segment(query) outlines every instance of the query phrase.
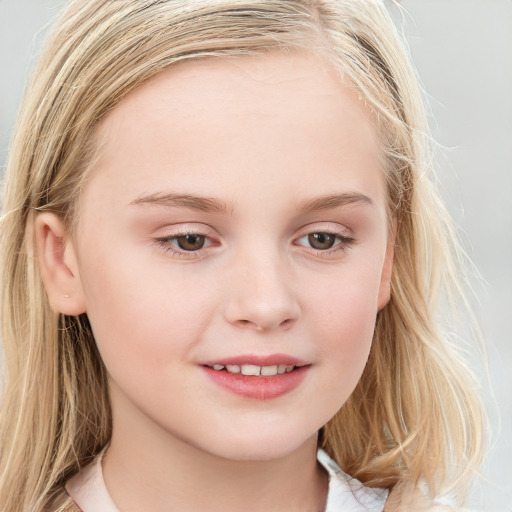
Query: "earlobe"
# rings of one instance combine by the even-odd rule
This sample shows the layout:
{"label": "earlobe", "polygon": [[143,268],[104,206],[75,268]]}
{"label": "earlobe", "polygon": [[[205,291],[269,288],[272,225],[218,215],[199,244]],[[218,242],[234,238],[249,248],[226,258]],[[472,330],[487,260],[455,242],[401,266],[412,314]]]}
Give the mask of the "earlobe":
{"label": "earlobe", "polygon": [[51,307],[57,312],[74,316],[86,312],[85,299],[78,269],[75,251],[72,242],[68,239],[65,226],[61,219],[55,213],[44,212],[37,215],[34,221],[34,235],[40,272]]}
{"label": "earlobe", "polygon": [[396,226],[394,225],[389,234],[381,278],[378,301],[378,311],[381,311],[389,302],[391,295],[391,281],[394,257],[394,251],[396,236]]}

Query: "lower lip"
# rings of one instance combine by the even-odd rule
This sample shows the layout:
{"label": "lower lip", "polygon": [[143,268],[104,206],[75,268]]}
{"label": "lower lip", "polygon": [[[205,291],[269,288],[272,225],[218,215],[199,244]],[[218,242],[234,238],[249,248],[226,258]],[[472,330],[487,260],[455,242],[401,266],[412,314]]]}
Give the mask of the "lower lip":
{"label": "lower lip", "polygon": [[268,400],[276,398],[286,394],[297,388],[305,377],[310,365],[299,367],[291,372],[273,376],[248,376],[241,374],[237,374],[226,371],[218,371],[205,366],[201,367],[214,382],[228,390],[238,395],[248,398],[260,400]]}

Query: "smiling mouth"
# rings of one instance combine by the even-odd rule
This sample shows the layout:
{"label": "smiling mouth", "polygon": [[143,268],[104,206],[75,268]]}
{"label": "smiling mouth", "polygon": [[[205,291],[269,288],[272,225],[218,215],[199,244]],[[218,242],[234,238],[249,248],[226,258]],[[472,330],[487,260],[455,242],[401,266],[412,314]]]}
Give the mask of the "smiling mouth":
{"label": "smiling mouth", "polygon": [[256,376],[269,377],[271,376],[282,375],[286,373],[290,373],[299,368],[307,365],[284,365],[284,364],[268,366],[261,366],[249,364],[236,365],[234,364],[227,365],[215,364],[211,366],[205,365],[209,368],[221,372],[226,372],[234,374],[241,374],[247,376]]}
{"label": "smiling mouth", "polygon": [[312,364],[306,361],[284,354],[277,354],[268,356],[249,355],[245,356],[236,356],[219,360],[203,362],[202,367],[209,378],[222,387],[246,399],[267,400],[274,399],[289,393],[299,386],[305,378]]}

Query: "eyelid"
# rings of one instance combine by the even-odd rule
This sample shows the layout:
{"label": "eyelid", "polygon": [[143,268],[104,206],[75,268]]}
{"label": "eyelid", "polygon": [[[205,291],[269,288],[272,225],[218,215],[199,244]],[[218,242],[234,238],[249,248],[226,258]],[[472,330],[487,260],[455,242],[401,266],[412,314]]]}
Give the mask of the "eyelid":
{"label": "eyelid", "polygon": [[[310,224],[301,229],[300,235],[294,238],[293,243],[308,250],[309,252],[322,257],[326,257],[335,253],[342,254],[347,249],[351,247],[356,241],[352,234],[351,230],[338,224],[323,222],[325,223],[318,223]],[[307,247],[304,245],[296,243],[306,237],[316,233],[322,233],[332,235],[336,237],[337,241],[333,247],[325,249],[316,249],[313,247]]]}
{"label": "eyelid", "polygon": [[[169,252],[180,257],[191,259],[201,258],[208,249],[219,244],[218,238],[213,235],[208,228],[204,229],[204,225],[202,223],[200,227],[194,227],[191,224],[174,226],[172,232],[168,227],[165,234],[165,235],[153,237],[154,242],[162,248],[165,252]],[[203,237],[210,243],[205,247],[203,247],[195,251],[189,251],[183,250],[175,246],[172,242],[183,236],[187,236],[188,235],[194,235]]]}
{"label": "eyelid", "polygon": [[[208,226],[200,223],[190,223],[188,224],[172,226],[167,227],[164,235],[154,237],[153,241],[165,251],[186,259],[196,259],[204,257],[206,252],[212,247],[219,246],[221,243],[218,236],[211,233],[212,229]],[[294,237],[292,241],[293,245],[302,247],[312,254],[324,257],[336,253],[342,253],[356,242],[349,229],[336,223],[328,222],[321,223],[313,223],[303,227],[300,231],[299,236]],[[297,243],[302,239],[314,233],[322,233],[331,235],[337,237],[334,247],[323,249],[318,249]],[[187,235],[195,235],[203,237],[207,240],[208,245],[195,250],[189,251],[178,248],[173,242],[179,238]]]}
{"label": "eyelid", "polygon": [[[335,237],[339,240],[341,244],[345,245],[351,244],[355,242],[354,238],[343,235],[339,233],[322,230],[317,231],[313,231],[297,238],[296,237],[296,241],[300,240],[307,237],[312,234],[324,234],[331,235]],[[330,248],[323,250],[312,248],[310,249],[323,253],[329,252],[333,248]]]}
{"label": "eyelid", "polygon": [[322,222],[316,222],[308,224],[300,228],[299,232],[299,236],[295,237],[296,240],[310,234],[315,233],[326,233],[330,234],[337,235],[343,238],[351,239],[353,238],[353,234],[352,230],[345,226],[336,222],[331,222],[326,221]]}

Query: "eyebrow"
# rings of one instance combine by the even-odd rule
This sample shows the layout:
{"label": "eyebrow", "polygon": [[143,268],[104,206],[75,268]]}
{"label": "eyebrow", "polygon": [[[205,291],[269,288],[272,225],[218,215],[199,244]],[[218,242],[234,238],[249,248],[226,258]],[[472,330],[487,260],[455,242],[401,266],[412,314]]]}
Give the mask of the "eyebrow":
{"label": "eyebrow", "polygon": [[227,214],[229,210],[227,204],[214,198],[198,196],[187,194],[180,194],[171,193],[167,194],[153,194],[137,198],[129,204],[134,205],[154,205],[171,207],[184,208],[196,211]]}
{"label": "eyebrow", "polygon": [[[163,194],[156,193],[140,197],[129,203],[132,205],[153,205],[169,207],[184,208],[195,211],[225,214],[234,213],[235,207],[230,207],[224,202],[212,197],[197,196],[189,194],[177,194],[173,193]],[[297,211],[306,213],[311,212],[332,209],[349,204],[358,203],[373,205],[373,201],[368,196],[358,193],[342,193],[323,196],[317,198],[304,200],[297,207]]]}
{"label": "eyebrow", "polygon": [[338,194],[328,195],[308,200],[303,201],[298,205],[297,210],[301,212],[311,212],[332,209],[349,204],[358,203],[373,205],[373,201],[366,195],[358,193],[342,193]]}

